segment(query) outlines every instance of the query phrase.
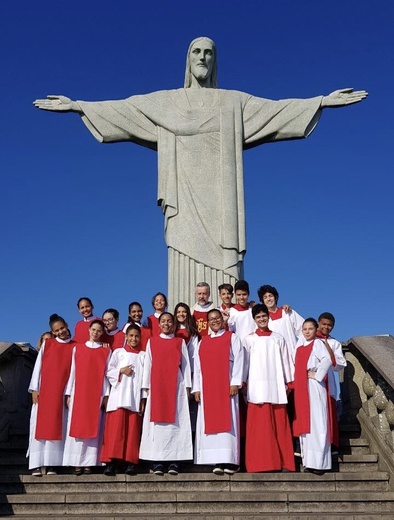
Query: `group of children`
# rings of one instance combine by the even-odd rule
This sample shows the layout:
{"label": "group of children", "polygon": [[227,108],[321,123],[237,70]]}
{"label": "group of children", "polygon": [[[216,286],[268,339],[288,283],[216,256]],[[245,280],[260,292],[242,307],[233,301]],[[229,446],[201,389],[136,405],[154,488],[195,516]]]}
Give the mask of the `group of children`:
{"label": "group of children", "polygon": [[151,300],[155,312],[142,325],[142,306],[137,302],[130,303],[128,322],[119,328],[119,312],[112,308],[105,310],[101,318],[94,317],[91,299],[84,297],[77,302],[83,319],[76,325],[73,339],[65,319],[57,315],[50,316],[50,332],[44,333],[38,344],[39,350],[29,389],[33,402],[30,427],[29,466],[33,475],[56,474],[58,466],[73,466],[77,475],[92,473],[90,468],[105,464],[104,475],[112,476],[124,466],[126,474],[133,475],[140,459],[151,462],[151,471],[156,474],[179,474],[181,461],[193,460],[193,432],[195,432],[194,463],[212,465],[215,475],[232,474],[240,469],[241,437],[245,438],[245,467],[248,472],[295,470],[293,436],[300,439],[300,452],[305,469],[318,474],[331,468],[331,443],[338,444],[338,430],[336,408],[340,392],[337,374],[346,364],[340,344],[329,335],[336,321],[331,313],[322,313],[317,323],[312,317],[305,320],[287,305],[277,307],[279,295],[274,287],[265,284],[258,291],[259,303],[249,302],[249,285],[242,279],[233,287],[229,284],[219,285],[220,306],[216,308],[210,300],[210,286],[204,281],[196,285],[196,305],[176,304],[173,315],[167,311],[167,297],[159,292]]}

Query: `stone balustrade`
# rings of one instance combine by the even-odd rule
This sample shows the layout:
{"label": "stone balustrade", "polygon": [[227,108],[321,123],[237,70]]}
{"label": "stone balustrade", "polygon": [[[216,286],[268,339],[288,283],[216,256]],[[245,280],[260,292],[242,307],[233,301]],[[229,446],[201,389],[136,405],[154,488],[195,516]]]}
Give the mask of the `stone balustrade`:
{"label": "stone balustrade", "polygon": [[381,336],[365,336],[352,338],[343,346],[348,365],[344,374],[343,393],[344,410],[341,423],[352,422],[357,419],[361,425],[362,436],[368,439],[372,451],[379,453],[379,463],[380,469],[391,472],[391,486],[394,490],[394,337],[389,335]]}

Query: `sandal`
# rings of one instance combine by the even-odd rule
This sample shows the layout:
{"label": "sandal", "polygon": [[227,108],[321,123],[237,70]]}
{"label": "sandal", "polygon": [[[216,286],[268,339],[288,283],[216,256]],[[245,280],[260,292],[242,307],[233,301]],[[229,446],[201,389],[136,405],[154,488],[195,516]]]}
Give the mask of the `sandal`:
{"label": "sandal", "polygon": [[74,475],[81,476],[83,473],[83,468],[79,467],[76,467],[74,473],[76,474]]}

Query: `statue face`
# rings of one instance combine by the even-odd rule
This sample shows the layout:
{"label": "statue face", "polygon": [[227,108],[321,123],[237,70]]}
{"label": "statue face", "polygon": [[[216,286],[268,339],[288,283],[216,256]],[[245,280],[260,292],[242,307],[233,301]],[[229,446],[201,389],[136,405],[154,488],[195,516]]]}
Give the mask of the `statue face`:
{"label": "statue face", "polygon": [[192,47],[190,51],[190,69],[192,74],[197,80],[201,81],[205,80],[211,76],[213,66],[214,62],[214,52],[212,44],[208,40],[203,39],[196,42]]}

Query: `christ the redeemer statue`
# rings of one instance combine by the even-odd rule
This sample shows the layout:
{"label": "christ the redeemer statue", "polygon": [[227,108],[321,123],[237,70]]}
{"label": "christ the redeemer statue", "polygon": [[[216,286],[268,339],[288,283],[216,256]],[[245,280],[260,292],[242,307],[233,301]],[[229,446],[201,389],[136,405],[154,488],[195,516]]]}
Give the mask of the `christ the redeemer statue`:
{"label": "christ the redeemer statue", "polygon": [[217,89],[216,46],[210,38],[202,37],[192,41],[188,49],[184,88],[130,97],[124,100],[95,102],[73,101],[66,97],[52,95],[34,102],[35,106],[44,110],[79,113],[90,132],[101,142],[129,141],[156,150],[158,154],[158,203],[162,208],[165,219],[165,239],[168,249],[168,296],[172,305],[180,301],[193,302],[196,282],[207,281],[213,288],[224,282],[233,283],[243,276],[243,260],[246,250],[243,168],[243,150],[274,141],[307,137],[315,129],[323,108],[343,106],[359,102],[367,96],[367,92],[350,89],[338,90],[329,95],[306,99],[289,99],[276,101],[255,97],[243,92]]}

